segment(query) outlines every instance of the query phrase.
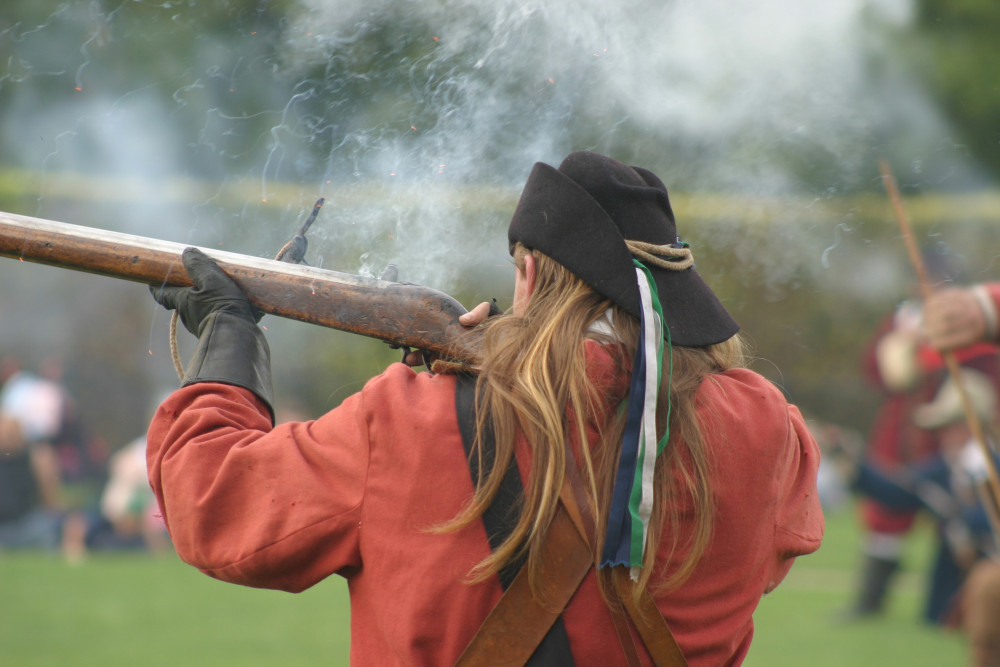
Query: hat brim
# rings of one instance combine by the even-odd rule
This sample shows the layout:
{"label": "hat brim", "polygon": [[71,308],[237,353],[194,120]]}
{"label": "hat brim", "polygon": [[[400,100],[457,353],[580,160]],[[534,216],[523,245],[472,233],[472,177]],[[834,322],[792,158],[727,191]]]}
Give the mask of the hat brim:
{"label": "hat brim", "polygon": [[[544,253],[565,267],[601,294],[639,318],[641,309],[636,277],[631,255],[616,223],[588,192],[569,177],[547,164],[537,163],[532,170],[510,224],[508,235],[511,246],[518,242]],[[679,271],[648,266],[655,282],[672,344],[698,348],[722,342],[737,334],[739,326],[693,267]],[[676,239],[664,225],[659,228],[651,226],[646,238],[635,239],[659,245],[673,243]]]}

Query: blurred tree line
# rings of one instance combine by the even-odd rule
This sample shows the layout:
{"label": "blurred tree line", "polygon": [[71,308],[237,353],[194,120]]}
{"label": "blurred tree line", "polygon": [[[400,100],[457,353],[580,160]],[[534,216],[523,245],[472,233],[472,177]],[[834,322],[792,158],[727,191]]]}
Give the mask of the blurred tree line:
{"label": "blurred tree line", "polygon": [[1000,24],[1000,4],[986,0],[918,0],[918,19],[913,40],[923,46],[914,50],[913,70],[924,80],[951,120],[956,131],[956,141],[965,145],[973,156],[989,169],[994,180],[1000,173],[1000,125],[997,120],[1000,109],[1000,86],[995,73],[1000,70],[1000,43],[996,38],[997,28]]}

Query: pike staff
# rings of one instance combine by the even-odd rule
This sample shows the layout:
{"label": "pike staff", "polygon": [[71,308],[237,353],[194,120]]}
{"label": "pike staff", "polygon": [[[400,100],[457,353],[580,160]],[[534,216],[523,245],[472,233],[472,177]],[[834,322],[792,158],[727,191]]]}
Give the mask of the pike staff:
{"label": "pike staff", "polygon": [[[993,530],[995,538],[1000,539],[1000,478],[992,449],[984,435],[981,424],[969,397],[962,378],[958,361],[954,352],[948,350],[941,352],[951,379],[957,389],[965,417],[973,436],[980,448],[986,462],[987,478],[988,484],[985,490],[989,502],[984,502]],[[908,216],[902,202],[895,179],[888,161],[883,158],[879,162],[881,177],[891,203],[909,255],[911,263],[916,273],[922,296],[925,300],[931,296],[933,290],[929,282],[924,264],[913,236]]]}

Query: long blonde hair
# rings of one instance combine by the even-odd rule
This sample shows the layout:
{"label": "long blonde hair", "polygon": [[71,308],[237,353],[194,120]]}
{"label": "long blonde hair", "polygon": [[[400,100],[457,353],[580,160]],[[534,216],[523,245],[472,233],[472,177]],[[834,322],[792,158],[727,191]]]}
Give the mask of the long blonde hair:
{"label": "long blonde hair", "polygon": [[[596,424],[601,439],[588,448],[587,427],[597,401],[625,400],[628,392],[619,397],[598,396],[588,372],[583,347],[587,335],[609,345],[621,373],[626,375],[638,341],[638,321],[546,255],[519,246],[514,255],[519,270],[523,270],[523,254],[530,251],[535,259],[536,273],[534,289],[522,314],[491,318],[482,331],[482,364],[477,385],[477,396],[483,409],[478,411],[475,453],[488,424],[493,429],[496,446],[495,466],[484,476],[480,458],[480,482],[469,505],[442,529],[458,529],[478,519],[494,498],[503,475],[513,459],[516,441],[523,436],[530,450],[532,463],[517,521],[508,539],[470,572],[469,581],[483,581],[526,552],[529,579],[536,594],[539,590],[540,546],[556,509],[565,469],[569,441],[578,441],[581,477],[597,517],[598,540],[602,543],[625,422],[625,411],[610,407],[608,423]],[[711,537],[713,502],[710,461],[695,408],[695,393],[705,376],[743,364],[743,347],[737,336],[724,343],[704,348],[673,347],[672,382],[665,368],[657,413],[658,434],[661,438],[666,428],[668,381],[670,390],[670,441],[656,465],[654,501],[646,551],[635,594],[646,588],[655,573],[660,586],[675,587],[686,581]],[[683,554],[680,564],[673,572],[657,572],[656,554],[664,529],[670,537],[671,553]],[[609,317],[614,335],[602,337],[589,331],[595,322]],[[680,531],[681,513],[694,512],[693,529],[685,536]]]}

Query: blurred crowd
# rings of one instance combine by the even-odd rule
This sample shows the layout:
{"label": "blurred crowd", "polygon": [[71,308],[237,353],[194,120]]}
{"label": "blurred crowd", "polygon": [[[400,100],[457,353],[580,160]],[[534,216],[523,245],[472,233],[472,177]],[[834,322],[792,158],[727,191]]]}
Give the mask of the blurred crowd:
{"label": "blurred crowd", "polygon": [[169,540],[147,480],[144,435],[114,448],[90,433],[76,411],[74,402],[61,380],[61,366],[53,360],[44,362],[37,370],[23,368],[19,360],[7,358],[0,362],[0,550],[31,549],[59,552],[70,562],[80,562],[93,550],[138,550],[160,553],[169,547]]}

